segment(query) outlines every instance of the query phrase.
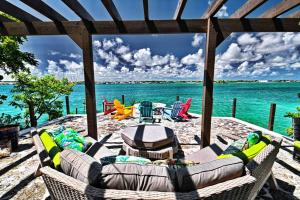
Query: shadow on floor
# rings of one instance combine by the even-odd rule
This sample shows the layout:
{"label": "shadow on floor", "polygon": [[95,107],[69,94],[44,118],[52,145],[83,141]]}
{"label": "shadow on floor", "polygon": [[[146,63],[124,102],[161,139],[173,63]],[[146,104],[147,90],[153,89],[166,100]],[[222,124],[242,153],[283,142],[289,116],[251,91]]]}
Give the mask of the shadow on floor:
{"label": "shadow on floor", "polygon": [[15,196],[18,192],[28,185],[31,181],[35,179],[34,173],[31,174],[22,180],[15,186],[8,191],[0,197],[0,199],[10,199]]}
{"label": "shadow on floor", "polygon": [[34,151],[30,153],[25,156],[14,162],[13,162],[0,170],[0,176],[1,176],[13,168],[19,165],[28,159],[34,156],[34,154],[35,156],[37,152],[35,151]]}
{"label": "shadow on floor", "polygon": [[300,174],[299,170],[298,170],[290,165],[284,161],[278,158],[274,161],[281,165],[285,168],[293,173],[298,176],[300,176]]}
{"label": "shadow on floor", "polygon": [[297,197],[293,196],[293,192],[294,192],[296,187],[295,186],[288,183],[279,179],[276,179],[280,189],[276,190],[271,190],[267,182],[264,186],[256,198],[257,200],[262,199],[268,199],[281,200],[279,199],[291,200],[298,199]]}

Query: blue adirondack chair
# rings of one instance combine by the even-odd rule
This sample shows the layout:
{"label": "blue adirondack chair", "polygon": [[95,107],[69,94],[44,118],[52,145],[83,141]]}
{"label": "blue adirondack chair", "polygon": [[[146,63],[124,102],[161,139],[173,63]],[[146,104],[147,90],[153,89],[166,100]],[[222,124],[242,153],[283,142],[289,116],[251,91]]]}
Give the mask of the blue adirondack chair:
{"label": "blue adirondack chair", "polygon": [[152,102],[148,101],[144,101],[140,103],[139,109],[140,113],[139,122],[141,123],[143,121],[152,121],[150,122],[154,123],[153,111],[153,107]]}
{"label": "blue adirondack chair", "polygon": [[178,116],[180,109],[181,111],[182,106],[182,102],[181,101],[177,101],[175,102],[174,102],[173,106],[170,108],[167,107],[163,109],[163,114],[162,112],[163,116],[162,114],[163,119],[167,119],[172,121],[177,120],[178,120]]}

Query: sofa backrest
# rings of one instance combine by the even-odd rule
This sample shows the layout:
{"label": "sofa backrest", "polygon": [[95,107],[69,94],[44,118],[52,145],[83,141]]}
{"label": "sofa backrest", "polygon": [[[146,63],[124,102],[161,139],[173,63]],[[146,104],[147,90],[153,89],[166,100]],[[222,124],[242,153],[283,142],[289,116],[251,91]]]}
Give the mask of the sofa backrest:
{"label": "sofa backrest", "polygon": [[255,177],[257,181],[256,182],[250,193],[250,197],[249,199],[253,199],[251,197],[255,197],[257,194],[261,189],[267,180],[270,176],[272,172],[272,167],[274,163],[282,142],[282,138],[277,137],[273,139],[271,143],[267,146],[255,157],[246,165],[246,169],[248,174]]}

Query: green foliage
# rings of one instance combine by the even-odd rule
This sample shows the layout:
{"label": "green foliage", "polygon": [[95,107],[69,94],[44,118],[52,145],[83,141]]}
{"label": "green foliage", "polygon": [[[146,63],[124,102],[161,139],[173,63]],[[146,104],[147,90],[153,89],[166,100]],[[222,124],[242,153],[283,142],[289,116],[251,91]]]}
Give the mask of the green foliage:
{"label": "green foliage", "polygon": [[[27,39],[26,37],[22,36],[0,36],[0,69],[4,71],[6,74],[10,74],[17,73],[21,71],[27,71],[28,73],[29,69],[25,65],[28,64],[36,66],[38,63],[33,54],[28,52],[24,52],[20,50],[20,45],[22,45]],[[0,15],[13,20],[18,22],[18,20],[4,13],[0,12]],[[1,75],[0,80],[4,79]]]}
{"label": "green foliage", "polygon": [[294,131],[295,130],[291,127],[290,127],[286,129],[286,133],[290,136],[293,135]]}
{"label": "green foliage", "polygon": [[0,127],[3,126],[14,124],[19,124],[20,119],[21,121],[21,116],[20,114],[15,116],[12,116],[8,114],[2,113],[0,116]]}
{"label": "green foliage", "polygon": [[[10,74],[14,74],[23,71],[29,72],[27,64],[36,66],[38,63],[33,54],[28,52],[24,52],[20,50],[20,46],[28,39],[23,36],[0,36],[0,70],[3,70],[5,74],[9,75]],[[0,126],[12,124],[16,124],[21,119],[21,115],[13,116],[3,113],[0,116]],[[17,22],[20,21],[15,18],[0,11],[0,15],[10,19]],[[7,96],[0,94],[0,106],[7,98]],[[4,77],[0,75],[0,82]]]}
{"label": "green foliage", "polygon": [[296,118],[300,118],[300,107],[297,107],[296,110],[298,111],[294,112],[287,112],[285,116],[283,117]]}
{"label": "green foliage", "polygon": [[34,107],[34,109],[36,120],[40,119],[42,115],[47,114],[50,120],[60,117],[62,114],[63,102],[59,100],[60,97],[71,94],[74,83],[71,83],[66,79],[59,80],[50,74],[40,78],[23,72],[24,73],[19,73],[14,76],[16,83],[12,90],[14,94],[13,99],[11,105],[21,109],[25,109],[26,111],[24,115],[27,124],[29,124],[29,112],[28,105],[32,104]]}

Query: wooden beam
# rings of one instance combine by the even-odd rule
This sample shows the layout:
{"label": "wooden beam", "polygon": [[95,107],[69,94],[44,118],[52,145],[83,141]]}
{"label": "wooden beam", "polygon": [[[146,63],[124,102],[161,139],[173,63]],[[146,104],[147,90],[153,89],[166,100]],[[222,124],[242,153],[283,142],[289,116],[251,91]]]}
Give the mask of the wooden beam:
{"label": "wooden beam", "polygon": [[205,12],[203,16],[202,17],[202,18],[206,18],[206,19],[214,16],[219,10],[227,1],[228,0],[214,0]]}
{"label": "wooden beam", "polygon": [[27,22],[41,21],[41,20],[32,15],[28,13],[16,6],[10,3],[5,0],[1,0],[0,3],[0,11],[1,11],[14,17],[20,20],[20,21]]}
{"label": "wooden beam", "polygon": [[[95,29],[91,34],[151,34],[155,33],[159,34],[184,33],[202,33],[206,32],[207,26],[207,19],[198,19],[196,20],[165,20],[133,21],[123,21],[123,23],[126,28],[126,32],[120,32],[115,22],[111,21],[96,21],[92,23]],[[229,33],[236,32],[300,32],[299,18],[269,18],[259,19],[255,18],[251,19],[246,18],[240,19],[226,19],[218,19],[216,22],[218,28],[218,32],[221,32],[223,36]],[[0,35],[54,35],[61,35],[80,34],[85,27],[84,23],[80,21],[64,21],[62,23],[63,29],[59,29],[54,22],[32,22],[30,27],[28,24],[21,22],[4,22],[0,23]]]}
{"label": "wooden beam", "polygon": [[215,20],[210,18],[209,17],[207,26],[206,43],[206,48],[204,70],[203,83],[202,106],[201,129],[201,148],[203,148],[210,145],[211,129],[211,125],[213,106],[213,85],[214,77],[215,57],[217,41],[217,34],[212,21]]}
{"label": "wooden beam", "polygon": [[300,0],[284,0],[278,4],[265,12],[259,17],[261,18],[274,18],[290,10],[299,5],[300,5]]}
{"label": "wooden beam", "polygon": [[242,7],[241,7],[235,12],[229,17],[231,18],[242,18],[246,16],[258,7],[267,1],[268,0],[248,0],[247,2],[242,5]]}
{"label": "wooden beam", "polygon": [[173,18],[174,20],[178,20],[181,19],[181,16],[185,7],[187,0],[178,0],[177,8],[176,8]]}
{"label": "wooden beam", "polygon": [[148,4],[148,0],[143,0],[143,6],[144,14],[144,18],[145,20],[149,20],[149,11]]}
{"label": "wooden beam", "polygon": [[222,33],[227,32],[300,32],[300,28],[299,19],[295,18],[254,18],[250,19],[246,18],[241,18],[243,19],[218,19],[217,23],[219,28]]}
{"label": "wooden beam", "polygon": [[[191,32],[193,33],[197,32],[201,33],[206,31],[206,25],[207,21],[203,19],[199,19],[197,20],[182,20],[178,21],[172,20],[162,20],[140,21],[124,21],[123,23],[126,28],[126,32],[122,32],[125,34],[141,34],[164,33],[187,33]],[[63,21],[61,23],[64,29],[59,29],[54,22],[33,22],[31,27],[28,27],[26,23],[8,22],[2,22],[0,30],[0,35],[65,35],[76,34],[80,33],[85,26],[83,22],[79,21]],[[95,28],[91,34],[118,34],[122,33],[119,29],[115,22],[111,21],[95,21],[91,23]]]}
{"label": "wooden beam", "polygon": [[115,5],[112,0],[101,0],[103,4],[114,21],[122,21],[122,19]]}
{"label": "wooden beam", "polygon": [[287,16],[287,18],[300,18],[300,11],[297,11]]}
{"label": "wooden beam", "polygon": [[23,3],[29,6],[45,16],[53,21],[68,21],[68,20],[55,10],[41,0],[21,0]]}
{"label": "wooden beam", "polygon": [[86,101],[87,121],[88,135],[96,140],[98,140],[97,129],[96,102],[95,93],[95,80],[94,75],[93,56],[92,37],[90,33],[86,30],[85,29],[82,33],[82,43],[83,49],[82,47],[83,55],[84,73],[85,85]]}
{"label": "wooden beam", "polygon": [[61,0],[72,10],[83,20],[90,21],[94,21],[93,17],[92,17],[89,13],[78,1],[79,0]]}
{"label": "wooden beam", "polygon": [[[37,11],[42,14],[56,23],[58,29],[62,29],[63,31],[64,27],[62,25],[61,21],[68,21],[67,19],[55,10],[41,0],[34,0],[36,1],[28,0],[21,0],[21,1]],[[70,34],[69,37],[81,48],[82,48],[81,39],[82,38],[77,35],[79,34]]]}

